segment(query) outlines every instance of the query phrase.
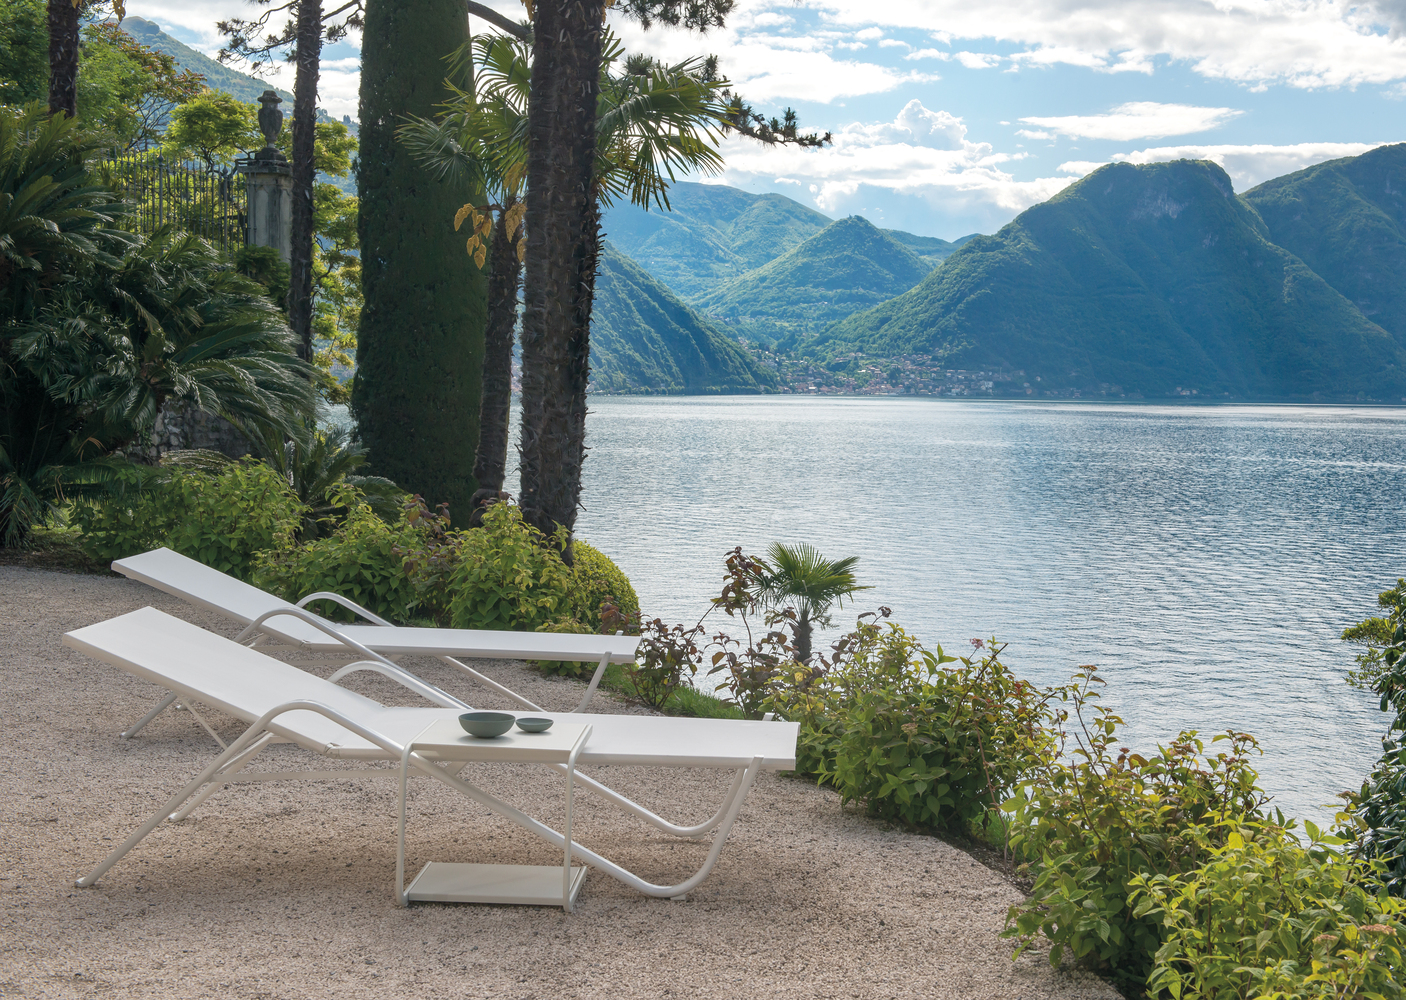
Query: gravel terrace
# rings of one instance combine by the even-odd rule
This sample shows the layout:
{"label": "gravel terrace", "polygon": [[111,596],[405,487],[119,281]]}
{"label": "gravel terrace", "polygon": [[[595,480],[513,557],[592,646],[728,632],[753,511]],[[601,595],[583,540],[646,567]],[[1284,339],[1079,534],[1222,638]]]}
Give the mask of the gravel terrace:
{"label": "gravel terrace", "polygon": [[[598,997],[977,998],[1117,998],[1113,988],[1093,977],[1050,969],[1043,953],[1010,961],[1010,943],[998,937],[1006,909],[1020,894],[998,874],[940,840],[895,830],[840,807],[837,796],[806,781],[765,773],[759,778],[713,874],[685,902],[645,898],[598,871],[588,876],[573,915],[554,908],[393,903],[396,782],[376,779],[236,786],[219,793],[184,822],[160,827],[90,890],[72,884],[211,758],[216,748],[187,712],[167,711],[132,741],[116,736],[160,697],[156,688],[61,646],[63,633],[149,604],[230,637],[232,624],[126,579],[0,565],[0,797],[0,997],[549,998]],[[413,782],[407,865],[412,873],[428,860],[561,864],[556,850],[436,782]],[[667,837],[589,795],[577,793],[576,838],[654,881],[677,881],[701,865],[708,844]],[[676,821],[710,815],[726,791],[730,773],[597,767],[596,776]],[[562,819],[561,777],[552,772],[473,765],[464,775],[554,826]],[[582,686],[500,660],[484,671],[551,709],[574,706]],[[406,667],[483,708],[507,707],[435,661],[405,661]],[[384,703],[420,703],[383,677],[359,672],[347,684]],[[260,760],[329,769],[340,765],[286,746],[269,751]],[[603,695],[594,711],[642,712]],[[226,740],[243,728],[233,719],[215,717]]]}

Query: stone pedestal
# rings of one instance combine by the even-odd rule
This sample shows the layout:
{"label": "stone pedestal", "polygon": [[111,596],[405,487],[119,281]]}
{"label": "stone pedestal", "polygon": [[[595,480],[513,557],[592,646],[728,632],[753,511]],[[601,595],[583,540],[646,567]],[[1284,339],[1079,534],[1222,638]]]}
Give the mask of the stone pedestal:
{"label": "stone pedestal", "polygon": [[293,190],[290,163],[274,145],[284,117],[277,107],[282,100],[270,89],[260,99],[259,123],[266,139],[266,146],[239,162],[239,171],[245,175],[248,188],[248,244],[275,248],[286,263],[291,258],[291,217]]}

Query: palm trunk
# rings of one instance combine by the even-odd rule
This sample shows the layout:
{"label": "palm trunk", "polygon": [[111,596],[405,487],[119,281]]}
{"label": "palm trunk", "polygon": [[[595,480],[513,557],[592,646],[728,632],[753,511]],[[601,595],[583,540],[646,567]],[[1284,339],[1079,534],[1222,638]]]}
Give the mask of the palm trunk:
{"label": "palm trunk", "polygon": [[290,284],[287,299],[290,326],[299,339],[298,356],[311,363],[313,356],[312,317],[312,276],[314,185],[315,174],[314,155],[316,108],[322,40],[322,8],[320,0],[300,0],[297,11],[296,68],[294,108],[292,128],[292,178],[293,188],[290,249]]}
{"label": "palm trunk", "polygon": [[[599,241],[599,221],[594,188],[595,131],[602,45],[602,0],[542,0],[536,7],[529,121],[526,298],[522,339],[523,381],[520,502],[525,519],[546,533],[574,526],[581,488],[589,359],[589,333]],[[569,535],[562,557],[570,564],[572,555]]]}
{"label": "palm trunk", "polygon": [[511,374],[512,352],[522,268],[516,250],[517,238],[521,231],[520,223],[515,232],[508,232],[506,218],[516,199],[510,195],[504,201],[495,223],[490,253],[490,267],[479,441],[474,474],[481,491],[501,492],[505,476],[511,396]]}
{"label": "palm trunk", "polygon": [[76,116],[76,82],[79,58],[79,9],[75,0],[47,0],[47,19],[49,35],[49,57],[50,75],[48,104],[51,114],[62,112],[70,118]]}
{"label": "palm trunk", "polygon": [[812,623],[807,610],[799,616],[794,630],[796,658],[799,662],[808,664],[812,651]]}

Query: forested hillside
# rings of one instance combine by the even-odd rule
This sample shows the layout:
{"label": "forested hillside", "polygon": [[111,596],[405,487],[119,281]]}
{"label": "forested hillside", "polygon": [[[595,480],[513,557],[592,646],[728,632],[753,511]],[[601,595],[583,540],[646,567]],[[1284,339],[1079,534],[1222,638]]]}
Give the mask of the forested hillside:
{"label": "forested hillside", "polygon": [[1406,143],[1377,148],[1359,156],[1326,162],[1261,184],[1242,196],[1265,221],[1272,241],[1292,252],[1357,306],[1364,315],[1406,343],[1406,231]]}
{"label": "forested hillside", "polygon": [[769,345],[793,346],[853,313],[889,299],[916,285],[935,266],[862,217],[853,216],[836,222],[779,257],[693,300],[701,312],[725,324],[734,335]]}
{"label": "forested hillside", "polygon": [[756,362],[748,352],[606,241],[603,245],[597,279],[591,338],[592,385],[595,391],[618,392],[644,391],[674,393],[754,393],[776,388],[776,375]]}
{"label": "forested hillside", "polygon": [[773,259],[831,224],[831,219],[779,194],[755,195],[731,187],[682,182],[669,189],[670,210],[645,209],[629,204],[616,205],[604,214],[603,230],[617,247],[681,297],[692,298]]}
{"label": "forested hillside", "polygon": [[[931,354],[950,367],[1024,370],[1039,393],[1081,391],[1157,396],[1196,394],[1202,397],[1317,399],[1372,398],[1398,400],[1406,395],[1406,352],[1387,331],[1373,322],[1299,258],[1271,241],[1269,229],[1253,208],[1236,196],[1223,169],[1202,160],[1143,165],[1117,164],[1102,167],[1047,202],[1029,209],[994,236],[971,239],[914,290],[841,322],[812,343],[810,349],[830,353],[858,349],[874,355]],[[1325,219],[1346,209],[1338,202],[1321,208]]]}

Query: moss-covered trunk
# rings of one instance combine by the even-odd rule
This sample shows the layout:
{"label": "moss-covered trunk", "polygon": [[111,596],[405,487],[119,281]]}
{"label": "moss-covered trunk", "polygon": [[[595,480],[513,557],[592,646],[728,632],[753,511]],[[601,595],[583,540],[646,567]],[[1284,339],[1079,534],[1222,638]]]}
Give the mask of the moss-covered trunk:
{"label": "moss-covered trunk", "polygon": [[444,56],[469,40],[464,6],[454,0],[367,0],[362,61],[358,182],[360,199],[359,230],[364,301],[358,337],[357,374],[351,400],[362,438],[369,448],[369,469],[424,497],[431,506],[447,501],[457,523],[468,523],[475,484],[472,471],[478,440],[487,280],[466,255],[462,239],[452,230],[455,211],[466,202],[482,203],[482,193],[435,181],[396,140],[395,131],[408,115],[433,118],[446,97]]}
{"label": "moss-covered trunk", "polygon": [[[599,241],[599,220],[593,181],[595,133],[602,41],[602,0],[542,0],[536,5],[529,127],[526,281],[522,352],[521,507],[527,520],[550,534],[558,524],[572,529],[580,497],[589,366],[589,333]],[[569,543],[563,557],[572,561]]]}

